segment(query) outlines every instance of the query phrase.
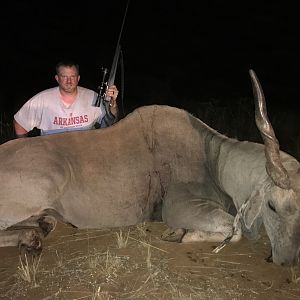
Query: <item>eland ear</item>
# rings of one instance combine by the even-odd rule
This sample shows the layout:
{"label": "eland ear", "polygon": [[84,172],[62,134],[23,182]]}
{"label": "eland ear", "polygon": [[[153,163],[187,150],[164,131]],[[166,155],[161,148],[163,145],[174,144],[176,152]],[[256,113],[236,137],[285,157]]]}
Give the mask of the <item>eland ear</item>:
{"label": "eland ear", "polygon": [[260,218],[263,201],[263,198],[260,190],[254,190],[251,195],[247,202],[247,204],[245,208],[242,213],[242,217],[244,225],[246,230],[251,232],[259,229],[261,222],[258,222]]}

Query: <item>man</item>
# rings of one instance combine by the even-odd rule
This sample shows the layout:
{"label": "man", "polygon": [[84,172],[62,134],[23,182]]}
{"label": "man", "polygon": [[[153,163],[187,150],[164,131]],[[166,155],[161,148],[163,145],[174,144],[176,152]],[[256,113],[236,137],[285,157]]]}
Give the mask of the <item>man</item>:
{"label": "man", "polygon": [[112,98],[108,107],[112,116],[113,121],[107,122],[106,114],[108,113],[103,104],[100,107],[94,106],[98,94],[89,89],[78,86],[80,78],[79,71],[79,67],[76,63],[66,61],[57,63],[55,78],[58,84],[58,87],[47,89],[37,94],[27,101],[15,115],[14,120],[15,133],[18,138],[27,136],[28,132],[35,128],[40,129],[42,135],[58,133],[69,131],[94,129],[97,122],[102,127],[106,127],[111,125],[117,118],[118,111],[117,102],[118,91],[115,85],[111,86],[107,89],[106,95]]}

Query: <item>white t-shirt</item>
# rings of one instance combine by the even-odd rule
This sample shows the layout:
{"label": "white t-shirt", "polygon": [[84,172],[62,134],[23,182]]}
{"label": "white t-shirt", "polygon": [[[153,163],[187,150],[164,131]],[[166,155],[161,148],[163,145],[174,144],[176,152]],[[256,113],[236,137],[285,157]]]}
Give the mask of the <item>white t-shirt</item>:
{"label": "white t-shirt", "polygon": [[103,106],[97,107],[93,106],[97,97],[97,93],[89,89],[78,86],[78,94],[71,106],[67,107],[63,104],[58,87],[48,89],[41,92],[29,99],[14,116],[15,119],[25,130],[30,131],[35,127],[41,130],[41,135],[65,132],[66,131],[85,130],[92,129],[96,121],[100,122],[100,120],[105,116],[105,109]]}

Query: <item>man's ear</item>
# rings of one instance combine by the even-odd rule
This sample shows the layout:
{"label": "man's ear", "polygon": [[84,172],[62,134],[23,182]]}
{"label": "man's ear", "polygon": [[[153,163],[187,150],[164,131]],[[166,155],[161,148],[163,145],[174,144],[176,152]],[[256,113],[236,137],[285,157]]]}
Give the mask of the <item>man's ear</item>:
{"label": "man's ear", "polygon": [[58,83],[58,75],[55,75],[55,79]]}
{"label": "man's ear", "polygon": [[263,203],[263,199],[262,192],[258,190],[254,190],[248,200],[248,204],[245,209],[242,213],[242,215],[245,227],[250,231],[253,226],[253,225],[258,218],[261,214],[261,211]]}

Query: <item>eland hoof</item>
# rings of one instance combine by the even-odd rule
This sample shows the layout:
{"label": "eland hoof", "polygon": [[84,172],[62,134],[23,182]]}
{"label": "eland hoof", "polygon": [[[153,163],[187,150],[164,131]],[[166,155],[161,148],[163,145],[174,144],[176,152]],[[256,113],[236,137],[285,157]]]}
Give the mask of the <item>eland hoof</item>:
{"label": "eland hoof", "polygon": [[18,246],[20,255],[23,257],[26,254],[34,256],[39,256],[42,250],[42,241],[39,232],[35,229],[31,229],[29,230],[24,230],[20,233],[19,238]]}
{"label": "eland hoof", "polygon": [[266,259],[265,257],[265,261],[268,263],[273,263],[272,252],[272,250],[270,254]]}
{"label": "eland hoof", "polygon": [[182,228],[175,229],[167,228],[169,229],[165,230],[161,236],[162,240],[172,242],[176,242],[180,243],[182,240],[182,239],[186,232],[186,230]]}
{"label": "eland hoof", "polygon": [[53,231],[54,230],[57,224],[57,222],[55,218],[51,216],[42,216],[38,221],[39,226],[42,231],[42,232],[45,238],[51,231]]}

